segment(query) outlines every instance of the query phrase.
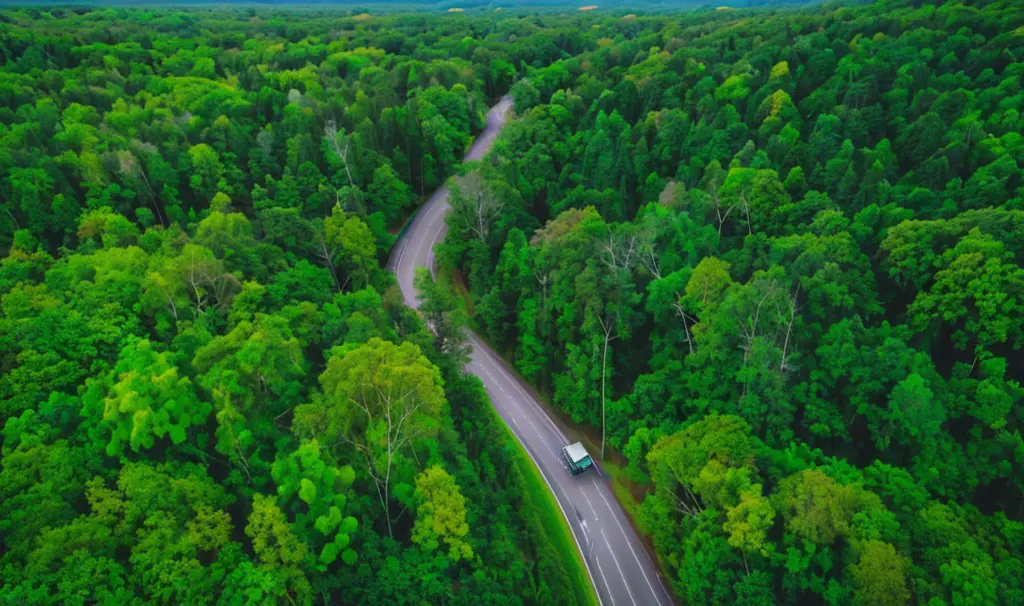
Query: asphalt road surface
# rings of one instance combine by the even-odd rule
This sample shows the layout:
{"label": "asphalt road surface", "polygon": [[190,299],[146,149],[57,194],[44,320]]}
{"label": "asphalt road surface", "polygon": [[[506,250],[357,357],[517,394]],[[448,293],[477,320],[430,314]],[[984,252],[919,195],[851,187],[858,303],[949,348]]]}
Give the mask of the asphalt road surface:
{"label": "asphalt road surface", "polygon": [[[602,604],[618,606],[672,606],[672,601],[647,553],[629,524],[598,468],[576,476],[569,475],[563,465],[559,450],[569,442],[554,421],[490,348],[471,332],[469,336],[473,351],[467,369],[481,379],[496,409],[534,459],[561,507],[575,536]],[[447,229],[444,219],[449,209],[447,187],[442,187],[433,194],[414,219],[394,249],[388,265],[396,275],[406,303],[415,308],[420,304],[413,283],[414,269],[425,265],[433,269],[433,247],[443,239]],[[487,153],[505,122],[512,105],[511,99],[505,98],[488,112],[486,127],[466,154],[465,160],[477,160]]]}

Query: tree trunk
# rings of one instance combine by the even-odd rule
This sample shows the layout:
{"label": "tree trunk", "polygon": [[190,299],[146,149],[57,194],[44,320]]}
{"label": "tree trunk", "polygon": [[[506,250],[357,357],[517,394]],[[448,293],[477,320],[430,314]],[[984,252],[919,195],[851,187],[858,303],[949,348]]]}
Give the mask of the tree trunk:
{"label": "tree trunk", "polygon": [[321,255],[330,271],[338,292],[342,292],[342,288],[343,288],[338,279],[337,274],[332,261],[330,252],[327,247],[325,238],[323,233],[321,231],[318,235],[321,248]]}
{"label": "tree trunk", "polygon": [[171,295],[164,289],[165,296],[167,297],[169,305],[176,323],[178,320],[178,316],[176,306]]}
{"label": "tree trunk", "polygon": [[390,514],[390,475],[393,458],[393,451],[392,430],[393,426],[391,414],[391,402],[389,397],[386,409],[387,423],[387,467],[385,476],[384,491],[384,496],[385,514],[387,521],[389,537],[393,538],[392,520]]}
{"label": "tree trunk", "polygon": [[152,202],[153,206],[156,211],[157,217],[160,221],[163,227],[167,227],[167,222],[166,213],[162,210],[162,206],[158,201],[154,191],[141,165],[138,166],[138,171],[146,186]]}
{"label": "tree trunk", "polygon": [[606,425],[606,417],[605,413],[606,405],[606,366],[607,352],[610,339],[610,330],[606,329],[602,357],[602,372],[601,395],[602,421],[601,459],[604,459],[605,455]]}
{"label": "tree trunk", "polygon": [[14,224],[16,230],[20,230],[21,229],[19,224],[16,218],[10,209],[5,206],[4,205],[4,209],[10,217]]}

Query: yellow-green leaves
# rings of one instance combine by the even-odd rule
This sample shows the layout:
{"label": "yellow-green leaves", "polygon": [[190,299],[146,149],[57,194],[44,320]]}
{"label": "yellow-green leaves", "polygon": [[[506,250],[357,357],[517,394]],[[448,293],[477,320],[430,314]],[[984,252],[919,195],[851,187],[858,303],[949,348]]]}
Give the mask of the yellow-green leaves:
{"label": "yellow-green leaves", "polygon": [[324,403],[338,416],[337,435],[323,436],[325,441],[343,440],[352,446],[362,455],[375,484],[390,527],[392,519],[391,507],[393,483],[411,477],[415,449],[419,443],[436,435],[441,428],[441,415],[447,409],[440,371],[423,356],[418,346],[408,342],[399,345],[373,337],[367,343],[338,351],[328,360],[326,371],[319,378],[325,394]]}
{"label": "yellow-green leaves", "polygon": [[783,515],[787,529],[801,537],[818,544],[832,544],[837,538],[849,536],[851,522],[856,506],[856,493],[853,487],[838,484],[831,478],[820,471],[808,469],[786,478],[774,496],[776,506]]}
{"label": "yellow-green leaves", "polygon": [[412,541],[429,550],[439,549],[442,541],[447,548],[449,557],[454,561],[473,558],[473,550],[466,539],[469,533],[469,529],[466,519],[466,505],[465,500],[454,478],[437,464],[425,470],[417,476],[415,498],[417,505],[417,518],[413,528]]}
{"label": "yellow-green leaves", "polygon": [[905,558],[897,554],[893,545],[879,541],[867,541],[860,549],[860,556],[857,562],[851,565],[849,569],[855,587],[854,602],[857,606],[899,606],[909,603],[911,596],[905,577],[907,562]]}
{"label": "yellow-green leaves", "polygon": [[728,543],[744,552],[763,552],[767,535],[775,522],[776,514],[768,499],[761,495],[761,484],[755,484],[741,494],[739,502],[736,506],[727,510],[726,519],[723,525],[723,530],[729,533]]}

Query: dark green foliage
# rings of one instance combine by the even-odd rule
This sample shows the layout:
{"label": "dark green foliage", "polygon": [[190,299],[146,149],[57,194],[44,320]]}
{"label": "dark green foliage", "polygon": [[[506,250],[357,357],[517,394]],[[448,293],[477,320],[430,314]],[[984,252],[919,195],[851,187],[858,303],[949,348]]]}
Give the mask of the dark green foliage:
{"label": "dark green foliage", "polygon": [[[531,490],[480,386],[462,374],[461,318],[449,300],[437,300],[435,313],[453,321],[438,349],[422,321],[395,297],[394,280],[382,267],[399,226],[419,199],[448,177],[482,123],[484,112],[511,85],[524,61],[545,61],[529,38],[509,49],[505,36],[478,42],[487,26],[440,17],[286,14],[58,9],[0,12],[0,429],[0,602],[4,604],[293,604],[340,603],[570,604],[588,601],[589,582],[566,571],[575,564],[571,551],[540,521],[560,512],[522,495]],[[387,402],[377,401],[369,424],[360,407],[371,394],[357,387],[371,374],[384,394],[418,387],[430,404],[418,408],[391,460],[379,445]]]}
{"label": "dark green foliage", "polygon": [[861,6],[832,6],[753,14],[724,9],[679,16],[587,19],[594,42],[553,63],[532,68],[512,89],[518,119],[507,126],[471,186],[503,211],[482,235],[457,204],[441,258],[468,279],[475,322],[568,417],[594,431],[628,458],[628,475],[650,489],[638,515],[683,603],[887,604],[1016,603],[1022,596],[1024,509],[1024,367],[1020,362],[1024,345],[1024,230],[1024,54],[1021,4],[1005,1],[962,3],[890,1]]}
{"label": "dark green foliage", "polygon": [[[1024,604],[1024,429],[1021,350],[1024,345],[1024,96],[1021,3],[1004,0],[957,3],[885,0],[871,4],[757,12],[708,9],[680,15],[487,12],[439,15],[128,10],[53,7],[0,12],[0,452],[0,602],[21,603],[342,603],[571,604],[586,600],[552,522],[492,415],[478,381],[462,374],[464,311],[569,418],[606,434],[607,446],[628,456],[628,475],[650,489],[637,513],[679,598],[686,604]],[[454,171],[450,232],[437,257],[469,282],[469,305],[424,277],[425,314],[437,335],[399,301],[383,262],[403,220]],[[359,416],[367,401],[351,375],[372,376],[376,386],[414,382],[431,403],[416,420],[417,437],[386,458],[377,445],[388,430]],[[510,91],[517,111],[485,161],[458,166],[489,105]],[[438,533],[425,526],[440,511],[448,521]]]}

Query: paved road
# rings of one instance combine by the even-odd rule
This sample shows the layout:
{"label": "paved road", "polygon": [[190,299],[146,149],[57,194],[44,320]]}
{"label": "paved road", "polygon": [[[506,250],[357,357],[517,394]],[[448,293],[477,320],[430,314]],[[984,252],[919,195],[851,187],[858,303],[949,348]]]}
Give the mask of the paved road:
{"label": "paved road", "polygon": [[[568,440],[542,407],[506,368],[498,356],[474,334],[469,333],[473,350],[468,369],[480,378],[497,410],[526,448],[542,472],[570,524],[602,603],[606,606],[669,606],[673,603],[648,555],[616,502],[609,486],[597,470],[573,477],[564,470],[559,453]],[[413,284],[414,269],[423,266],[433,267],[433,246],[443,239],[446,229],[444,218],[449,209],[447,188],[442,187],[427,201],[394,249],[388,266],[396,275],[407,305],[418,308],[418,299]],[[467,161],[479,159],[487,152],[504,124],[512,103],[507,97],[489,111],[485,130],[476,140],[466,156]]]}

